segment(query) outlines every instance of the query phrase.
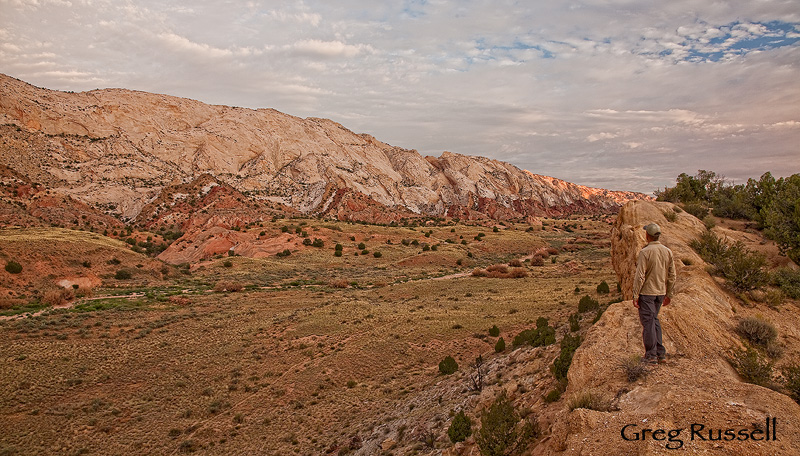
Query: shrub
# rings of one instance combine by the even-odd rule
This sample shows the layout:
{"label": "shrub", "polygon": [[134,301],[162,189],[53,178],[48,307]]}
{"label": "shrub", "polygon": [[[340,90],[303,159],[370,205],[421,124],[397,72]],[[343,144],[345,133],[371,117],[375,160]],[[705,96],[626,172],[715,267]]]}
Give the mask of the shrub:
{"label": "shrub", "polygon": [[306,239],[303,239],[302,244],[305,246],[311,246],[312,244],[312,240],[308,238],[304,238]]}
{"label": "shrub", "polygon": [[746,317],[738,322],[737,331],[739,334],[750,342],[763,347],[767,347],[777,339],[777,331],[773,324],[763,319],[752,317]]}
{"label": "shrub", "polygon": [[708,208],[703,205],[699,203],[688,203],[683,205],[683,210],[695,217],[701,220],[708,215]]}
{"label": "shrub", "polygon": [[539,436],[537,426],[532,422],[521,418],[503,389],[489,409],[481,417],[481,427],[475,438],[481,454],[485,456],[503,456],[517,453],[527,442]]}
{"label": "shrub", "polygon": [[528,272],[523,268],[514,268],[509,272],[508,277],[513,278],[523,278],[528,277]]}
{"label": "shrub", "polygon": [[512,344],[515,348],[525,344],[529,344],[535,347],[542,346],[547,346],[555,343],[555,329],[549,326],[547,319],[540,316],[537,320],[537,327],[533,329],[524,330],[513,339]]}
{"label": "shrub", "polygon": [[334,256],[337,257],[341,257],[343,254],[344,253],[340,250],[336,250],[334,253]]}
{"label": "shrub", "polygon": [[349,286],[349,282],[345,279],[337,279],[332,281],[328,284],[333,288],[346,288]]}
{"label": "shrub", "polygon": [[587,391],[572,397],[568,406],[570,411],[580,408],[604,412],[611,410],[610,403],[604,399],[601,395],[590,391]]}
{"label": "shrub", "polygon": [[61,288],[56,290],[50,290],[45,293],[41,301],[46,304],[51,306],[55,306],[62,305],[71,300],[74,299],[74,289]]}
{"label": "shrub", "polygon": [[[544,260],[542,255],[536,254],[531,259],[531,265],[534,266],[541,267],[539,266],[544,266]],[[552,258],[555,259],[555,257]]]}
{"label": "shrub", "polygon": [[472,276],[477,277],[487,277],[488,275],[487,271],[483,269],[477,268],[475,268],[472,272]]}
{"label": "shrub", "polygon": [[513,259],[507,264],[511,267],[521,267],[523,266],[522,262],[518,259]]}
{"label": "shrub", "polygon": [[233,265],[233,263],[229,260],[227,260],[223,262],[223,266],[227,268],[231,268]]}
{"label": "shrub", "polygon": [[335,251],[342,251],[343,249],[343,245],[339,243],[338,242],[335,246]]}
{"label": "shrub", "polygon": [[581,313],[587,312],[593,310],[599,309],[599,302],[587,295],[585,295],[579,300],[578,311]]}
{"label": "shrub", "polygon": [[357,247],[359,250],[363,250],[366,249],[366,245],[364,242],[360,242]]}
{"label": "shrub", "polygon": [[561,394],[562,394],[560,390],[556,388],[548,392],[544,397],[544,401],[547,403],[552,403],[557,401],[561,398]]}
{"label": "shrub", "polygon": [[570,315],[569,320],[570,331],[575,332],[580,330],[580,315],[577,313],[573,313],[575,314]]}
{"label": "shrub", "polygon": [[504,274],[508,272],[508,269],[506,265],[497,264],[493,264],[486,268],[487,272],[498,272]]}
{"label": "shrub", "polygon": [[244,287],[240,282],[224,280],[220,280],[222,281],[217,282],[214,287],[214,291],[219,292],[236,292],[241,291]]}
{"label": "shrub", "polygon": [[677,219],[677,213],[672,210],[668,210],[662,212],[667,221],[671,222],[675,222]]}
{"label": "shrub", "polygon": [[711,230],[715,225],[716,227],[716,220],[710,215],[706,215],[702,220],[703,223],[706,228],[706,229]]}
{"label": "shrub", "polygon": [[125,269],[119,269],[121,270],[117,270],[114,277],[118,280],[126,280],[131,278],[132,274],[129,270]]}
{"label": "shrub", "polygon": [[463,411],[461,411],[455,415],[447,432],[449,438],[452,443],[462,442],[463,441],[472,434],[471,423],[472,425],[470,418],[465,415]]}
{"label": "shrub", "polygon": [[15,261],[11,260],[6,264],[5,269],[8,272],[12,274],[17,274],[21,273],[23,269],[21,264]]}
{"label": "shrub", "polygon": [[764,269],[766,262],[764,255],[750,251],[744,247],[743,243],[739,242],[729,245],[721,238],[717,236],[712,232],[707,231],[698,238],[690,242],[690,246],[708,263],[712,265],[728,280],[731,287],[738,291],[746,291],[765,286],[767,279],[767,274]]}
{"label": "shrub", "polygon": [[800,404],[800,365],[796,365],[792,366],[786,366],[782,371],[782,375],[785,381],[784,386],[789,396],[798,403]]}
{"label": "shrub", "polygon": [[729,249],[728,261],[723,265],[722,272],[729,281],[732,287],[739,291],[746,291],[761,287],[765,285],[767,281],[767,274],[764,269],[766,262],[765,256],[759,253],[751,252],[744,248],[742,244],[738,242]]}
{"label": "shrub", "polygon": [[286,249],[282,251],[277,253],[276,254],[277,257],[285,257],[291,255],[291,251],[288,249]]}
{"label": "shrub", "polygon": [[647,375],[649,371],[643,362],[640,356],[636,355],[624,359],[619,363],[619,367],[623,372],[629,382],[633,382]]}
{"label": "shrub", "polygon": [[555,360],[551,366],[551,372],[553,373],[557,380],[561,381],[567,379],[567,373],[575,351],[581,343],[581,339],[579,335],[572,336],[567,333],[562,339],[560,344],[561,350],[558,358]]}
{"label": "shrub", "polygon": [[597,287],[596,289],[598,293],[601,293],[606,294],[610,293],[610,289],[608,284],[604,279]]}
{"label": "shrub", "polygon": [[312,244],[313,247],[322,248],[324,247],[324,241],[320,239],[316,238],[315,238]]}
{"label": "shrub", "polygon": [[767,387],[771,385],[772,381],[772,370],[773,364],[765,359],[753,348],[747,346],[746,350],[738,349],[734,350],[731,356],[728,360],[745,382]]}
{"label": "shrub", "polygon": [[382,257],[382,253],[379,251],[374,251],[373,254],[374,258],[380,258]]}
{"label": "shrub", "polygon": [[506,344],[503,338],[501,337],[500,337],[494,347],[495,353],[499,353],[504,352],[506,348]]}
{"label": "shrub", "polygon": [[500,332],[499,327],[498,329],[497,325],[493,325],[493,327],[489,329],[488,333],[490,337],[495,337],[499,336]]}
{"label": "shrub", "polygon": [[450,356],[446,356],[439,364],[439,370],[442,374],[446,375],[450,375],[458,370],[458,365],[456,361]]}
{"label": "shrub", "polygon": [[800,270],[794,270],[785,267],[777,270],[772,277],[773,283],[777,286],[788,296],[794,299],[800,299]]}

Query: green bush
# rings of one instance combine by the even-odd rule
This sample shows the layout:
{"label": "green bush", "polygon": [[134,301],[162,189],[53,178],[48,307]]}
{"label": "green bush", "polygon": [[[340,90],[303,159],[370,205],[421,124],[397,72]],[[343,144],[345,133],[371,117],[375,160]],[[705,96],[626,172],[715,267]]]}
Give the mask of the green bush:
{"label": "green bush", "polygon": [[663,211],[663,214],[667,221],[671,222],[675,222],[677,219],[677,213],[672,210],[666,210],[668,211]]}
{"label": "green bush", "polygon": [[481,454],[485,456],[503,456],[515,454],[519,451],[531,440],[537,438],[539,433],[536,425],[529,420],[522,420],[503,389],[489,409],[481,417],[481,427],[475,438]]}
{"label": "green bush", "polygon": [[785,381],[784,386],[789,396],[798,403],[800,404],[800,365],[785,366],[782,371],[782,375]]}
{"label": "green bush", "polygon": [[324,241],[321,239],[315,238],[312,244],[313,247],[319,248],[323,248],[324,246]]}
{"label": "green bush", "polygon": [[800,270],[793,270],[785,267],[777,270],[772,277],[773,283],[777,286],[788,296],[794,299],[800,299]]}
{"label": "green bush", "polygon": [[362,242],[357,245],[359,246],[357,246],[359,250],[363,250],[366,249],[366,244]]}
{"label": "green bush", "polygon": [[497,325],[493,325],[493,327],[489,329],[488,333],[490,337],[495,337],[499,336],[500,332],[499,327],[498,329]]}
{"label": "green bush", "polygon": [[562,394],[560,390],[556,388],[548,392],[544,397],[544,401],[547,403],[552,403],[557,401],[561,398],[561,394]]}
{"label": "green bush", "polygon": [[227,268],[231,268],[233,265],[233,263],[229,260],[227,260],[223,262],[223,266]]}
{"label": "green bush", "polygon": [[730,245],[712,232],[707,231],[698,238],[690,242],[690,246],[708,263],[715,267],[728,281],[731,287],[738,291],[747,291],[766,285],[768,276],[765,270],[766,262],[765,256],[759,253],[749,251],[740,241]]}
{"label": "green bush", "polygon": [[746,317],[738,322],[737,331],[740,335],[752,343],[764,347],[766,347],[775,342],[778,334],[775,326],[771,323],[765,320],[753,317]]}
{"label": "green bush", "polygon": [[505,351],[506,345],[506,344],[503,338],[501,336],[501,339],[500,337],[495,345],[494,349],[496,353],[500,353],[504,351]]}
{"label": "green bush", "polygon": [[465,415],[462,410],[455,415],[447,432],[449,438],[452,443],[462,442],[472,434],[471,424],[472,425],[470,418]]}
{"label": "green bush", "polygon": [[761,356],[758,351],[748,346],[746,350],[738,349],[734,350],[731,357],[728,360],[745,382],[767,387],[772,384],[772,372],[773,364]]}
{"label": "green bush", "polygon": [[586,295],[580,299],[578,307],[578,311],[581,313],[587,312],[591,310],[595,310],[599,308],[599,302],[587,295]]}
{"label": "green bush", "polygon": [[343,251],[343,245],[339,243],[338,242],[335,246],[335,251]]}
{"label": "green bush", "polygon": [[439,364],[439,370],[442,374],[446,375],[450,375],[458,370],[458,365],[456,361],[450,356],[446,356]]}
{"label": "green bush", "polygon": [[606,294],[610,293],[610,289],[608,284],[604,279],[597,287],[596,289],[598,293],[601,293]]}
{"label": "green bush", "polygon": [[547,346],[555,343],[555,329],[549,326],[547,319],[540,316],[537,320],[537,327],[533,329],[524,330],[520,333],[512,340],[512,344],[515,348],[525,344],[529,344],[535,347],[543,346]]}
{"label": "green bush", "polygon": [[579,335],[572,336],[567,334],[561,339],[561,350],[558,358],[553,363],[551,366],[551,372],[553,373],[557,380],[561,381],[567,379],[567,373],[575,351],[581,343],[581,339]]}
{"label": "green bush", "polygon": [[380,258],[382,257],[382,253],[379,251],[374,251],[373,254],[374,258]]}
{"label": "green bush", "polygon": [[580,314],[576,313],[570,315],[569,320],[570,331],[575,332],[580,330]]}
{"label": "green bush", "polygon": [[705,218],[708,214],[708,208],[702,204],[698,203],[688,203],[683,206],[684,211],[701,220]]}
{"label": "green bush", "polygon": [[5,269],[8,272],[12,274],[17,274],[21,273],[23,269],[20,263],[12,260],[6,264]]}
{"label": "green bush", "polygon": [[121,269],[116,271],[115,275],[115,279],[120,280],[126,280],[131,278],[132,277],[132,273],[128,270],[124,269]]}

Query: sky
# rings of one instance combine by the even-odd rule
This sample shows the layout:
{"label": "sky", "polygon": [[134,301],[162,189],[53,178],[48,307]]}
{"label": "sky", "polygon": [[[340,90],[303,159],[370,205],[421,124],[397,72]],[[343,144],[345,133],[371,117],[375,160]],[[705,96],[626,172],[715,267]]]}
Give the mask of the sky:
{"label": "sky", "polygon": [[574,0],[558,1],[460,0],[219,1],[125,0],[0,0],[0,72],[43,88],[78,91],[116,87],[187,97],[209,103],[252,108],[272,108],[295,116],[329,118],[358,133],[368,133],[385,142],[438,157],[443,151],[501,159],[529,171],[589,186],[649,193],[674,184],[677,175],[711,169],[736,184],[770,171],[777,177],[800,173],[800,4],[795,0]]}

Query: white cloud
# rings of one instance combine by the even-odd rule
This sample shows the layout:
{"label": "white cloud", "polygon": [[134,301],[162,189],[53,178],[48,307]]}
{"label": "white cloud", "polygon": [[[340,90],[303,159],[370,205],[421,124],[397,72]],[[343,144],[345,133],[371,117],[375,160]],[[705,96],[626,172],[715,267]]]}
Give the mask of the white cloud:
{"label": "white cloud", "polygon": [[[368,2],[364,0],[277,2],[156,1],[0,0],[0,71],[40,86],[64,90],[85,90],[106,85],[184,96],[215,103],[252,107],[272,107],[294,115],[347,119],[346,128],[372,134],[382,141],[436,155],[445,150],[504,159],[535,172],[584,183],[648,191],[674,182],[676,175],[703,167],[732,175],[745,172],[760,173],[778,158],[796,156],[800,115],[800,88],[797,79],[800,45],[782,45],[776,48],[741,49],[756,38],[793,39],[799,36],[797,6],[781,0],[736,3],[689,0],[655,3],[628,1],[523,2],[498,4],[488,0],[464,2],[431,1],[417,4],[410,13],[403,2]],[[772,22],[793,23],[796,28],[779,36]],[[602,175],[619,176],[608,182]],[[800,172],[785,165],[784,172]]]}
{"label": "white cloud", "polygon": [[339,57],[350,58],[354,57],[361,53],[367,53],[373,50],[367,45],[349,45],[339,41],[303,40],[289,46],[290,51],[297,55],[314,57],[331,58]]}

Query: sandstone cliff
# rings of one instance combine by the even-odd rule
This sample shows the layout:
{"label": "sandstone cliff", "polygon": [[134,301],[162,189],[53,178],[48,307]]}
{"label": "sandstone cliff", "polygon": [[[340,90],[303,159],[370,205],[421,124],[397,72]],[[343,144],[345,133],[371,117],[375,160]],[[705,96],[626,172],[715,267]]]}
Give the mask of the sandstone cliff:
{"label": "sandstone cliff", "polygon": [[81,93],[67,93],[38,88],[0,74],[0,163],[47,187],[127,220],[144,223],[149,211],[141,212],[169,187],[190,182],[206,173],[254,201],[284,205],[305,214],[381,222],[412,216],[454,216],[466,218],[520,219],[533,216],[612,211],[628,199],[647,198],[640,194],[593,189],[534,174],[499,161],[444,152],[440,157],[423,157],[415,151],[387,145],[368,135],[359,135],[330,120],[315,118],[302,119],[270,109],[256,110],[206,104],[189,99],[120,89],[95,90]]}
{"label": "sandstone cliff", "polygon": [[[800,313],[796,307],[790,305],[778,310],[762,305],[756,308],[745,307],[705,271],[705,262],[686,244],[706,229],[697,219],[682,211],[674,223],[666,220],[662,211],[672,210],[671,203],[628,202],[621,210],[612,232],[612,262],[625,294],[625,301],[610,306],[598,323],[590,329],[583,344],[576,352],[569,371],[568,398],[590,391],[619,408],[609,413],[579,408],[571,412],[564,410],[553,423],[550,436],[533,454],[624,454],[637,455],[674,454],[664,440],[624,441],[620,431],[626,424],[634,424],[639,429],[683,429],[680,438],[684,441],[680,451],[691,454],[755,455],[796,455],[800,444],[800,406],[785,395],[767,388],[743,382],[725,359],[730,348],[742,344],[734,331],[738,317],[760,315],[775,323],[786,351],[784,358],[798,360],[798,331]],[[618,365],[626,357],[642,354],[641,329],[636,311],[632,306],[630,292],[637,253],[645,243],[642,226],[654,221],[662,227],[662,240],[675,254],[678,279],[672,304],[661,311],[665,347],[672,356],[667,364],[656,366],[645,380],[628,383]],[[689,428],[693,423],[704,424],[706,429],[753,429],[764,426],[767,417],[778,418],[777,441],[710,441],[692,440]]]}

